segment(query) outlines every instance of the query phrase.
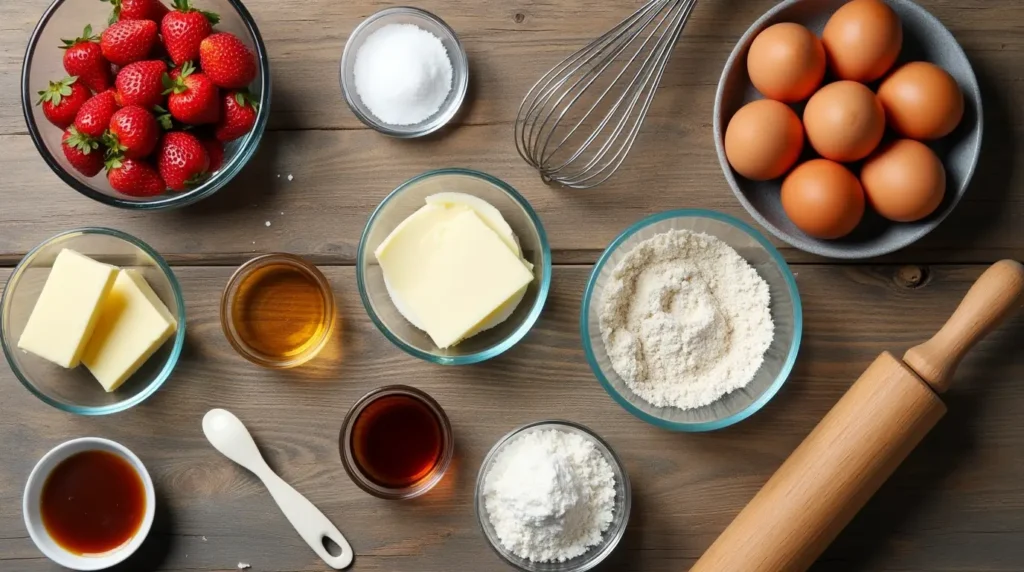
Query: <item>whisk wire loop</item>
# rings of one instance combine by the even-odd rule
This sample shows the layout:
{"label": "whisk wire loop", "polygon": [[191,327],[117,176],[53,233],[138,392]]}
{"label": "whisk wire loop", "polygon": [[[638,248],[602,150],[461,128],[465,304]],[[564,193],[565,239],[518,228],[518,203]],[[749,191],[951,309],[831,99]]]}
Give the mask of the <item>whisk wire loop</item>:
{"label": "whisk wire loop", "polygon": [[588,45],[568,57],[542,76],[526,95],[520,107],[515,126],[515,139],[517,150],[524,160],[539,171],[543,180],[574,188],[591,188],[609,179],[619,168],[631,149],[646,117],[672,52],[697,0],[651,0],[620,23]]}

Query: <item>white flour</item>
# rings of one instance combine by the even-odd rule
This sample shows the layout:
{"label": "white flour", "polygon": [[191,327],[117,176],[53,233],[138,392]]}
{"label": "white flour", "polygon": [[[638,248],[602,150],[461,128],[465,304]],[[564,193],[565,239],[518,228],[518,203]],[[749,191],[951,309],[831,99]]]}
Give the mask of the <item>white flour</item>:
{"label": "white flour", "polygon": [[643,241],[627,254],[614,270],[599,307],[600,330],[612,367],[636,394],[653,405],[693,409],[712,403],[728,393],[746,386],[754,377],[773,338],[774,327],[769,308],[769,290],[767,284],[737,252],[716,237],[684,230],[673,230]]}
{"label": "white flour", "polygon": [[598,543],[612,521],[615,493],[614,474],[608,462],[591,441],[577,434],[554,430],[540,430],[522,434],[509,443],[499,454],[485,477],[483,494],[486,512],[503,546],[519,557],[538,562],[563,561],[579,556]]}

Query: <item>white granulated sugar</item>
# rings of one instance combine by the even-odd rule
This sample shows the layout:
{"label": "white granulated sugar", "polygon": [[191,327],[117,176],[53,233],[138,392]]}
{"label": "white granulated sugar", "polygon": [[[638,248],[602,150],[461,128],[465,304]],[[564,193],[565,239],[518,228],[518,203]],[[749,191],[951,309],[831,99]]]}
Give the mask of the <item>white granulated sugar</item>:
{"label": "white granulated sugar", "polygon": [[264,222],[266,227],[270,227],[272,225],[271,221],[268,220]]}
{"label": "white granulated sugar", "polygon": [[452,88],[453,69],[446,48],[437,36],[412,24],[388,24],[368,36],[357,51],[353,70],[355,87],[359,98],[372,114],[384,123],[399,126],[417,124],[434,115],[441,107]]}
{"label": "white granulated sugar", "polygon": [[614,271],[599,306],[599,319],[602,338],[613,368],[635,394],[655,406],[693,409],[713,403],[728,393],[744,387],[753,379],[773,338],[774,326],[770,311],[768,285],[736,251],[714,236],[682,230],[673,230],[643,241],[624,257]]}
{"label": "white granulated sugar", "polygon": [[289,181],[293,181],[294,178],[292,174],[290,174],[287,176],[287,180]]}
{"label": "white granulated sugar", "polygon": [[565,561],[583,554],[591,547],[600,543],[612,520],[615,497],[615,477],[611,466],[592,441],[578,434],[550,429],[525,433],[513,439],[496,457],[494,463],[485,477],[483,494],[486,513],[502,545],[517,556],[536,562]]}

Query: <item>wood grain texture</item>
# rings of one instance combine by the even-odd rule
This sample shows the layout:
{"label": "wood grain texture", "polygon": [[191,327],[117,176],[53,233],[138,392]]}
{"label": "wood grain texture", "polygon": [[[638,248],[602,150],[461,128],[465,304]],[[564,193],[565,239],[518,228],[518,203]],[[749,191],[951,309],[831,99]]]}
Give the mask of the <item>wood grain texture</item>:
{"label": "wood grain texture", "polygon": [[[1024,14],[1017,0],[921,0],[955,34],[974,65],[983,92],[986,118],[984,149],[971,190],[949,220],[923,241],[874,265],[820,265],[821,259],[784,247],[797,275],[805,310],[804,345],[790,382],[765,410],[737,426],[708,435],[672,434],[647,425],[624,412],[601,389],[584,361],[578,333],[578,306],[590,265],[613,237],[642,216],[670,208],[709,208],[747,218],[723,179],[711,141],[712,106],[720,69],[739,35],[773,0],[710,0],[700,3],[681,40],[636,147],[617,178],[591,192],[547,188],[515,153],[511,128],[520,99],[542,72],[638,7],[640,0],[426,0],[416,3],[448,20],[466,45],[472,67],[469,99],[452,128],[423,141],[395,141],[366,130],[343,105],[336,70],[347,34],[361,19],[392,2],[245,0],[267,43],[273,67],[273,105],[269,129],[253,162],[223,192],[194,207],[167,213],[133,213],[98,205],[64,186],[40,159],[27,134],[20,106],[20,71],[25,42],[49,0],[0,2],[0,266],[13,266],[30,248],[57,232],[84,225],[110,226],[138,235],[178,266],[189,311],[187,350],[173,379],[146,403],[119,416],[91,419],[59,413],[35,399],[0,366],[0,572],[57,571],[28,540],[21,517],[21,490],[34,462],[59,441],[88,434],[116,439],[138,452],[153,474],[160,500],[155,529],[140,555],[114,572],[214,572],[251,562],[253,572],[308,572],[325,569],[287,523],[254,478],[215,453],[202,436],[200,419],[212,407],[228,407],[249,425],[273,467],[336,522],[358,551],[354,570],[429,572],[509,570],[487,547],[473,515],[471,493],[479,463],[495,440],[520,423],[565,416],[594,428],[623,456],[634,485],[634,513],[625,540],[603,571],[677,571],[689,568],[881,350],[903,351],[938,329],[985,265],[1001,258],[1024,259],[1024,66]],[[325,267],[338,295],[343,327],[335,344],[309,366],[289,372],[262,371],[234,354],[220,332],[216,301],[233,268],[256,252],[291,251],[324,265],[351,265],[366,217],[393,187],[422,171],[445,166],[471,167],[502,177],[522,192],[541,214],[558,263],[549,304],[532,334],[505,355],[479,367],[432,367],[395,350],[370,323],[357,297],[352,268]],[[819,560],[813,572],[1018,572],[1024,568],[1024,466],[1020,462],[1024,367],[1018,356],[1024,318],[1018,315],[972,351],[946,398],[950,412]],[[346,409],[366,390],[397,381],[421,387],[438,399],[453,421],[457,443],[455,468],[433,493],[411,503],[390,503],[366,496],[346,477],[337,454],[337,434]]]}
{"label": "wood grain texture", "polygon": [[[337,523],[358,552],[354,570],[437,572],[459,569],[496,572],[509,569],[489,550],[475,522],[471,493],[479,464],[491,444],[517,425],[537,419],[567,417],[590,426],[609,441],[624,460],[633,483],[634,513],[624,541],[604,571],[679,571],[691,565],[878,354],[884,350],[901,351],[938,329],[983,268],[974,266],[933,266],[918,288],[906,288],[905,271],[897,266],[798,266],[806,320],[804,344],[791,380],[765,409],[737,426],[710,434],[677,434],[659,430],[628,415],[603,392],[584,361],[578,331],[578,308],[589,267],[556,268],[548,306],[531,334],[506,354],[481,366],[448,368],[426,364],[401,353],[373,328],[360,304],[351,268],[324,268],[337,293],[342,323],[337,341],[309,366],[283,373],[257,369],[233,353],[220,331],[216,300],[231,271],[230,267],[178,267],[189,313],[187,352],[171,381],[147,402],[121,415],[92,419],[60,413],[36,400],[3,368],[0,378],[0,571],[25,572],[57,570],[39,555],[26,536],[20,510],[21,489],[32,466],[50,447],[72,436],[97,435],[119,440],[140,455],[154,477],[160,502],[156,526],[142,556],[118,572],[231,570],[241,560],[261,572],[304,572],[325,569],[285,521],[253,477],[221,457],[204,441],[199,422],[208,408],[227,407],[248,424],[271,465]],[[822,557],[814,571],[1018,571],[1024,568],[1024,470],[1016,451],[1023,438],[1018,416],[1024,405],[1024,365],[1014,354],[1024,330],[1024,315],[1017,315],[976,347],[959,369],[957,382],[945,398],[950,412]],[[455,467],[434,492],[413,502],[382,502],[361,492],[345,475],[337,453],[337,436],[346,409],[363,393],[385,382],[404,382],[426,390],[447,410],[457,439]]]}
{"label": "wood grain texture", "polygon": [[[547,188],[514,151],[511,125],[521,98],[536,79],[557,61],[629,13],[638,2],[492,0],[428,0],[420,4],[447,19],[463,38],[472,62],[472,89],[456,127],[426,141],[393,141],[362,127],[342,102],[337,74],[341,50],[349,32],[361,18],[384,6],[386,2],[304,2],[302,11],[280,0],[250,0],[246,4],[259,22],[272,59],[274,88],[270,131],[247,169],[216,197],[178,213],[130,213],[98,205],[65,187],[44,165],[26,134],[18,97],[21,59],[26,39],[47,1],[6,2],[0,11],[0,164],[5,179],[0,204],[0,263],[11,263],[49,234],[86,223],[113,226],[141,235],[172,260],[233,262],[232,256],[254,250],[289,250],[314,255],[323,263],[351,263],[360,232],[370,212],[391,189],[416,173],[443,166],[465,166],[487,171],[510,182],[527,196],[544,220],[559,263],[593,262],[610,240],[639,217],[670,208],[711,208],[748,218],[728,188],[713,150],[711,124],[714,93],[722,66],[736,39],[772,1],[713,0],[699,5],[678,46],[636,148],[616,178],[591,192]],[[1024,48],[1019,5],[1015,0],[938,0],[923,3],[951,28],[975,65],[984,96],[986,122],[984,152],[970,192],[948,221],[922,242],[885,260],[920,262],[990,262],[1001,257],[1024,258],[1024,199],[1018,190],[1024,187],[1024,115],[1024,72],[1019,64]],[[820,260],[787,247],[784,254],[792,261]],[[45,218],[40,218],[38,197],[45,197]]]}

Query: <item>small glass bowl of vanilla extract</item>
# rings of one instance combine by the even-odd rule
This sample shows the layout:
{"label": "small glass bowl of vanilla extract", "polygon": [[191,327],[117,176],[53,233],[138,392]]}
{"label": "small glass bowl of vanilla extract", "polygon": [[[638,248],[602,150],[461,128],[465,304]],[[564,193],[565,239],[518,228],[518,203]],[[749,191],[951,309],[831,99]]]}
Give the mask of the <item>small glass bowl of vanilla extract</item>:
{"label": "small glass bowl of vanilla extract", "polygon": [[414,498],[426,493],[442,479],[451,462],[454,451],[453,435],[449,420],[440,405],[425,392],[408,386],[394,385],[375,389],[357,400],[348,413],[342,426],[339,445],[342,463],[353,482],[367,493],[387,500],[401,500]]}
{"label": "small glass bowl of vanilla extract", "polygon": [[329,341],[335,327],[336,305],[331,285],[321,271],[314,265],[294,255],[277,253],[258,256],[239,267],[230,279],[222,295],[220,313],[222,328],[229,342],[240,355],[255,364],[270,368],[281,369],[299,366],[314,358]]}

